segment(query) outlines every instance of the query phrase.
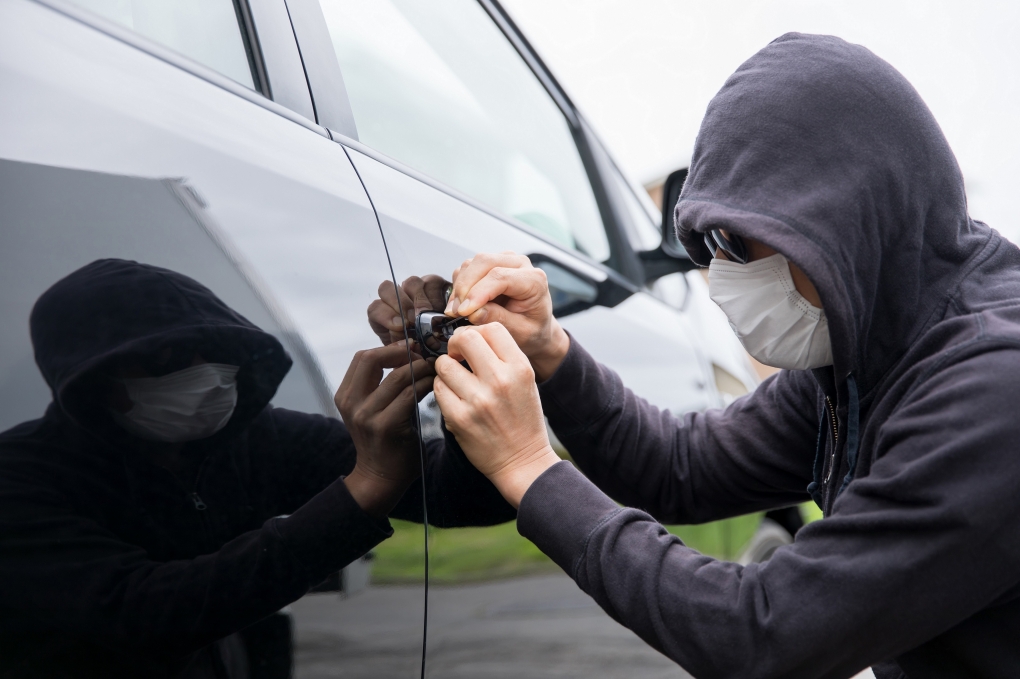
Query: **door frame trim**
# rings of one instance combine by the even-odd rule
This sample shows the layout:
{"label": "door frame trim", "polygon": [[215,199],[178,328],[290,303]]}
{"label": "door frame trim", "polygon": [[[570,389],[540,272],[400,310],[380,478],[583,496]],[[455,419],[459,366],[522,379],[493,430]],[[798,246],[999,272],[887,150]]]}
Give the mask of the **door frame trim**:
{"label": "door frame trim", "polygon": [[258,91],[250,89],[214,70],[133,31],[64,0],[30,0],[35,3],[78,22],[121,42],[131,46],[148,55],[191,74],[211,84],[238,96],[269,111],[300,125],[320,135],[328,138],[328,133],[325,128],[286,107],[271,100]]}

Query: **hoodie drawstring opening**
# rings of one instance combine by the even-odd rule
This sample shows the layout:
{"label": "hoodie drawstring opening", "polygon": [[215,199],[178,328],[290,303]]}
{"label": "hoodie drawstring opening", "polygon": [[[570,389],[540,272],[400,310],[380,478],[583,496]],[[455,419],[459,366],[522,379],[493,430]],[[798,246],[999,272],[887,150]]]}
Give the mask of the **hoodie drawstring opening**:
{"label": "hoodie drawstring opening", "polygon": [[859,423],[859,396],[855,378],[851,375],[847,379],[848,401],[847,450],[848,471],[839,490],[836,495],[837,498],[843,492],[854,477],[858,455]]}
{"label": "hoodie drawstring opening", "polygon": [[824,464],[824,447],[825,435],[827,431],[826,424],[826,410],[823,408],[818,427],[818,432],[816,444],[816,450],[813,468],[813,477],[807,488],[808,493],[819,508],[823,508],[823,496],[820,490],[820,481],[822,474],[822,468]]}

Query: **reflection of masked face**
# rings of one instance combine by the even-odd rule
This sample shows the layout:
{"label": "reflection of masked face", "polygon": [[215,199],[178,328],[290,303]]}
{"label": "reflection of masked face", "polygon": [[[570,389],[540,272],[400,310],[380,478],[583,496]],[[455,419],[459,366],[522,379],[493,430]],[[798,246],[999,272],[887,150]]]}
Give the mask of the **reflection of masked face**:
{"label": "reflection of masked face", "polygon": [[132,408],[123,414],[111,408],[110,412],[115,422],[130,433],[145,440],[178,443],[209,437],[225,426],[233,413],[237,401],[236,374],[239,368],[231,365],[205,363],[180,370],[161,377],[123,378],[115,380],[124,386],[132,403]]}
{"label": "reflection of masked face", "polygon": [[734,331],[749,354],[765,365],[788,369],[809,369],[831,365],[833,361],[827,321],[823,310],[812,305],[796,290],[785,256],[778,254],[743,264],[716,258],[711,261],[709,271],[709,295],[726,314]]}

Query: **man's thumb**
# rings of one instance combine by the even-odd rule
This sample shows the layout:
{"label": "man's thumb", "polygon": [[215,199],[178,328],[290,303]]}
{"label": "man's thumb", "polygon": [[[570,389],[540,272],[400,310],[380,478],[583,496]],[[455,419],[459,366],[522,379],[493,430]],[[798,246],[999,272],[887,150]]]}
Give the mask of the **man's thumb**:
{"label": "man's thumb", "polygon": [[496,322],[502,323],[505,327],[509,323],[513,325],[512,317],[515,315],[510,313],[500,305],[490,302],[485,305],[468,316],[468,321],[475,325],[481,325]]}

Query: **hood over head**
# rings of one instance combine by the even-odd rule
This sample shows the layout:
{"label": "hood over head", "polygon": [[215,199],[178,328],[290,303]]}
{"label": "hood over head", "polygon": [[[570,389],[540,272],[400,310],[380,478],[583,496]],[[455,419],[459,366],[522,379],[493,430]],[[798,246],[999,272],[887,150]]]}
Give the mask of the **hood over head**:
{"label": "hood over head", "polygon": [[30,314],[30,330],[37,365],[53,394],[54,406],[79,427],[95,432],[113,427],[99,394],[103,388],[100,373],[116,359],[129,355],[150,356],[161,348],[183,344],[195,347],[206,361],[240,366],[237,376],[238,402],[229,424],[215,436],[226,436],[244,427],[268,404],[292,363],[279,341],[230,308],[210,290],[187,276],[160,267],[117,259],[103,259],[92,262],[58,281],[40,296]]}
{"label": "hood over head", "polygon": [[791,33],[778,38],[740,66],[709,105],[697,139],[690,172],[673,214],[678,236],[695,263],[708,266],[711,256],[703,242],[703,232],[718,227],[771,246],[803,270],[818,289],[830,327],[836,380],[841,381],[853,373],[863,396],[926,328],[942,316],[950,296],[991,234],[990,228],[968,217],[963,179],[953,153],[932,114],[909,82],[894,68],[868,50],[835,37]]}

